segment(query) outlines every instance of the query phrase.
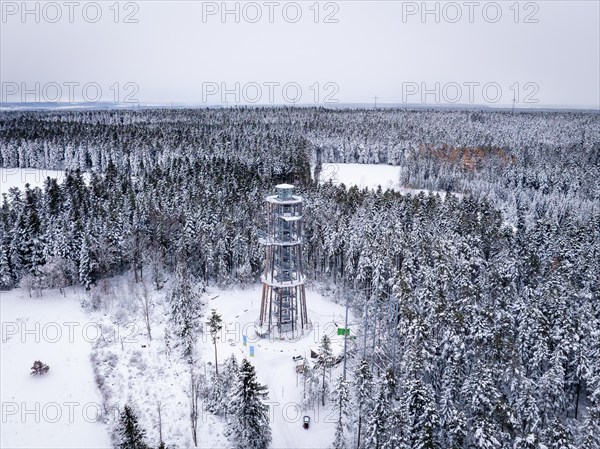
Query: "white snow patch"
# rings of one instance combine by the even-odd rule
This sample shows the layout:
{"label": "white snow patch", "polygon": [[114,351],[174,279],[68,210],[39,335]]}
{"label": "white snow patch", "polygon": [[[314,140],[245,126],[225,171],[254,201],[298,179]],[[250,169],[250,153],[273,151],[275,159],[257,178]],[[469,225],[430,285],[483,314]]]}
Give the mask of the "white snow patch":
{"label": "white snow patch", "polygon": [[362,188],[376,189],[379,185],[384,189],[391,189],[398,190],[400,187],[399,181],[401,167],[381,164],[336,163],[324,163],[319,177],[319,182],[324,183],[330,181],[335,184],[344,184],[348,187],[355,186]]}
{"label": "white snow patch", "polygon": [[[439,194],[442,199],[445,197],[446,192],[440,191],[432,191],[424,189],[416,189],[403,186],[400,183],[400,177],[401,167],[382,164],[335,163],[324,163],[319,178],[319,183],[325,183],[330,181],[334,184],[343,184],[348,187],[356,186],[361,189],[365,188],[372,189],[377,189],[380,185],[383,190],[390,189],[406,195],[406,194],[417,195],[422,192],[426,195],[430,194]],[[454,193],[459,198],[463,196],[462,194]]]}
{"label": "white snow patch", "polygon": [[[0,377],[0,400],[2,404],[2,427],[0,446],[7,448],[104,448],[111,446],[107,428],[97,419],[102,401],[97,390],[90,360],[91,338],[85,338],[81,328],[91,321],[81,307],[76,295],[68,294],[66,298],[56,291],[45,292],[42,298],[29,298],[25,291],[19,289],[1,293],[0,308],[2,319],[2,333]],[[30,368],[35,360],[40,360],[50,366],[49,372],[41,376],[30,376]],[[90,329],[90,336],[94,336],[94,329]]]}
{"label": "white snow patch", "polygon": [[[16,187],[23,190],[26,183],[32,188],[38,187],[43,189],[45,180],[48,177],[57,179],[59,184],[63,182],[65,178],[65,171],[57,170],[52,170],[32,168],[0,168],[0,193],[8,193],[10,188]],[[84,172],[83,176],[86,183],[89,183],[89,174]]]}

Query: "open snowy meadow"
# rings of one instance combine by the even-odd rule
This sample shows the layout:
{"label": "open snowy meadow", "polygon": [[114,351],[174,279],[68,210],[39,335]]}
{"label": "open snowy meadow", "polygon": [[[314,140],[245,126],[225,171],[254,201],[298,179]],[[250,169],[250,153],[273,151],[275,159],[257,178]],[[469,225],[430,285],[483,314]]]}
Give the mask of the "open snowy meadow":
{"label": "open snowy meadow", "polygon": [[[91,317],[81,307],[80,294],[70,289],[66,297],[57,291],[45,291],[42,297],[30,298],[27,292],[19,289],[1,293],[0,312],[2,319],[2,337],[0,379],[0,396],[2,404],[2,448],[39,448],[43,447],[94,448],[110,446],[110,440],[106,425],[99,419],[103,409],[102,399],[95,383],[90,356],[97,329]],[[35,360],[41,360],[50,366],[49,372],[42,376],[33,376],[28,373]]]}
{"label": "open snowy meadow", "polygon": [[[164,341],[164,319],[158,297],[153,322],[152,341],[148,337],[142,317],[124,313],[131,310],[129,306],[122,307],[128,297],[119,292],[127,289],[125,279],[119,278],[102,283],[106,293],[87,293],[80,288],[67,288],[64,295],[56,290],[44,291],[41,297],[31,297],[22,288],[3,293],[1,302],[2,330],[1,400],[3,405],[2,448],[21,448],[66,447],[73,448],[102,448],[111,446],[109,428],[115,424],[119,409],[127,402],[135,403],[148,419],[142,422],[147,429],[150,442],[158,440],[158,408],[160,403],[163,437],[174,447],[193,447],[189,430],[189,376],[185,364],[167,356]],[[344,308],[326,299],[315,291],[308,291],[308,309],[313,328],[301,335],[286,339],[256,337],[256,323],[260,305],[260,286],[242,290],[223,290],[210,288],[206,293],[207,310],[216,309],[222,316],[224,325],[217,344],[220,363],[233,354],[239,359],[248,358],[256,368],[259,381],[269,387],[268,402],[274,447],[327,448],[337,416],[330,406],[322,407],[318,402],[311,407],[304,407],[302,377],[297,374],[292,356],[301,356],[309,360],[311,350],[316,352],[323,334],[331,337],[335,355],[342,351],[344,339],[336,335],[338,327],[344,325]],[[228,447],[222,421],[201,404],[199,448]],[[214,370],[214,350],[211,338],[204,333],[198,343],[204,372]],[[29,369],[35,359],[50,365],[50,371],[42,376],[30,376]],[[100,294],[104,303],[103,311],[90,311],[81,306]],[[107,394],[103,398],[96,383],[95,371],[104,377],[102,390]],[[303,416],[311,416],[310,431],[301,428]]]}

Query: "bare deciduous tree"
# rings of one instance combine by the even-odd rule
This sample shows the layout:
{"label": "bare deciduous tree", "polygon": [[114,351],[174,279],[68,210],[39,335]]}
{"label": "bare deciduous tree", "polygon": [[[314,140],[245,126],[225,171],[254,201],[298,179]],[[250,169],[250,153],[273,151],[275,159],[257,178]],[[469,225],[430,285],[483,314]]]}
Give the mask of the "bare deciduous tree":
{"label": "bare deciduous tree", "polygon": [[152,341],[151,330],[151,318],[152,312],[154,305],[146,282],[144,278],[141,278],[141,281],[138,285],[136,289],[136,297],[140,306],[140,310],[145,324],[149,340]]}

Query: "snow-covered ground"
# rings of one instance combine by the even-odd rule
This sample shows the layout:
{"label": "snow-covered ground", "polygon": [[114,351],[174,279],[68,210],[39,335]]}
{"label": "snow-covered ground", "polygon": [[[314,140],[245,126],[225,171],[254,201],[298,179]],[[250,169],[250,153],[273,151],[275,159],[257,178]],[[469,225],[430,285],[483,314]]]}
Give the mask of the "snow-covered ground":
{"label": "snow-covered ground", "polygon": [[348,188],[355,185],[361,188],[371,188],[376,189],[380,184],[383,189],[399,189],[400,167],[383,164],[334,163],[324,163],[319,177],[319,182],[331,182],[335,184],[345,184]]}
{"label": "snow-covered ground", "polygon": [[[189,419],[189,372],[186,363],[165,353],[164,327],[168,311],[164,304],[165,290],[151,292],[155,307],[153,313],[152,342],[148,338],[141,315],[136,311],[129,277],[122,276],[104,281],[89,294],[78,288],[68,288],[65,296],[55,290],[43,292],[43,296],[31,298],[22,288],[3,293],[0,299],[2,322],[1,375],[2,429],[1,448],[107,448],[112,446],[110,433],[125,402],[133,404],[138,411],[141,426],[147,431],[147,441],[153,446],[158,445],[158,403],[161,405],[163,439],[168,447],[181,448],[193,447]],[[316,351],[324,333],[331,337],[334,355],[342,351],[343,339],[337,336],[337,327],[344,324],[344,309],[312,290],[307,290],[307,305],[312,328],[294,339],[257,338],[254,325],[260,309],[261,286],[257,284],[245,289],[226,290],[210,288],[206,295],[206,315],[214,308],[222,315],[224,325],[218,344],[219,363],[234,353],[238,359],[248,358],[255,367],[260,382],[268,386],[273,448],[327,448],[333,440],[336,415],[327,403],[324,408],[318,404],[311,409],[302,409],[303,377],[297,376],[292,356],[300,355],[309,360],[311,349]],[[198,448],[229,448],[223,418],[214,416],[201,404]],[[214,348],[209,335],[203,334],[198,344],[202,369],[210,373],[214,368]],[[30,376],[30,368],[36,359],[50,365],[50,371],[42,376]],[[99,298],[102,304],[96,311],[90,312],[80,304]],[[302,417],[311,416],[310,430],[302,429]],[[95,379],[95,372],[102,377],[100,389]],[[250,357],[250,346],[254,347],[254,356]],[[332,377],[340,370],[339,366],[333,370]]]}
{"label": "snow-covered ground", "polygon": [[[361,188],[377,189],[379,185],[384,190],[389,189],[397,191],[403,194],[417,195],[422,192],[426,194],[433,193],[438,193],[442,199],[446,196],[444,191],[431,191],[423,189],[416,189],[405,187],[399,184],[401,167],[384,164],[333,163],[324,163],[319,178],[319,182],[324,183],[330,181],[335,184],[343,184],[349,187],[355,186]],[[460,194],[454,194],[460,197]]]}
{"label": "snow-covered ground", "polygon": [[[23,290],[18,289],[1,293],[0,304],[2,327],[0,378],[0,398],[2,406],[2,429],[0,441],[3,448],[98,448],[111,447],[106,426],[99,421],[102,401],[95,384],[90,357],[95,331],[91,318],[81,307],[78,297],[71,289],[65,298],[58,291],[46,292],[42,298],[32,298]],[[30,376],[30,368],[37,359],[49,365],[50,371],[42,376]]]}
{"label": "snow-covered ground", "polygon": [[[261,339],[256,336],[254,323],[259,314],[260,308],[261,286],[257,285],[245,290],[227,291],[209,290],[209,298],[217,297],[209,301],[208,309],[216,309],[222,316],[224,325],[218,347],[220,362],[234,353],[240,361],[242,357],[248,358],[255,367],[259,381],[269,386],[269,401],[271,408],[271,426],[273,434],[272,448],[328,448],[333,440],[337,415],[328,404],[323,408],[318,404],[308,410],[302,410],[302,401],[303,389],[301,376],[297,376],[292,358],[299,355],[310,361],[310,349],[317,351],[321,337],[326,334],[331,338],[333,352],[338,355],[343,349],[343,338],[337,336],[337,326],[344,327],[344,307],[331,302],[312,290],[307,290],[307,305],[309,318],[312,322],[312,329],[301,337],[282,341],[276,338]],[[205,362],[211,361],[213,346],[209,337],[205,336],[202,343],[202,352]],[[302,428],[302,419],[305,414],[311,417],[311,424],[308,430]],[[254,346],[254,357],[250,357],[250,346]],[[247,336],[247,346],[243,345],[243,336]]]}
{"label": "snow-covered ground", "polygon": [[[7,193],[10,188],[17,187],[22,190],[27,182],[31,188],[38,187],[43,188],[45,179],[48,177],[57,179],[59,184],[63,182],[65,178],[65,172],[58,170],[52,170],[32,168],[0,168],[0,193]],[[84,178],[87,182],[89,179],[89,175],[84,173]]]}

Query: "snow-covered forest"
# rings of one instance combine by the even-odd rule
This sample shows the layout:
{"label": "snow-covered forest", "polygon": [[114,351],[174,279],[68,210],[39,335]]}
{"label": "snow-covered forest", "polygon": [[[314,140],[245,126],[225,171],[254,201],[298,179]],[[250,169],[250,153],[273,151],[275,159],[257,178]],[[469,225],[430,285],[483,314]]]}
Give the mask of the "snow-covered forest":
{"label": "snow-covered forest", "polygon": [[[361,327],[348,355],[348,379],[330,379],[326,400],[339,410],[338,425],[322,447],[399,448],[600,448],[600,115],[588,113],[394,110],[331,110],[319,108],[239,108],[229,109],[50,112],[0,112],[0,166],[67,170],[62,184],[48,178],[43,187],[4,191],[0,219],[0,289],[20,287],[38,296],[46,289],[79,285],[91,292],[105,280],[129,273],[135,281],[148,279],[147,289],[166,298],[168,340],[184,361],[194,359],[193,338],[210,329],[198,322],[207,287],[229,288],[257,283],[263,266],[263,250],[258,244],[257,231],[264,226],[263,198],[280,182],[292,183],[306,199],[304,261],[309,284],[342,303],[347,299]],[[239,447],[267,447],[271,439],[261,398],[265,390],[255,381],[252,364],[223,359],[222,374],[202,383],[192,375],[191,387],[210,403],[216,414],[226,415],[225,402],[249,408],[250,424],[237,415],[228,418],[230,443]],[[314,181],[324,163],[372,163],[400,165],[401,186],[442,191],[447,195],[412,195]],[[114,435],[139,436],[135,414],[126,408]],[[324,341],[314,376],[325,378],[331,355]],[[248,390],[255,396],[242,403]],[[92,301],[85,307],[102,307]]]}

